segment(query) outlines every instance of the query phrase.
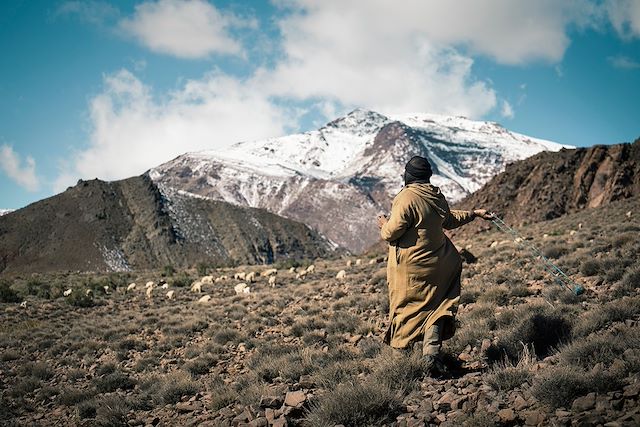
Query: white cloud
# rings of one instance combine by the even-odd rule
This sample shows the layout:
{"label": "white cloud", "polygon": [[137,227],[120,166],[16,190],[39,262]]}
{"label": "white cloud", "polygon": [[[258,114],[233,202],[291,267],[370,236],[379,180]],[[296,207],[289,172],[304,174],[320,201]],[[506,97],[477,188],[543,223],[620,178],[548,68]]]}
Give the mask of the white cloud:
{"label": "white cloud", "polygon": [[[119,27],[153,50],[184,58],[202,58],[216,53],[257,56],[270,65],[256,68],[249,77],[240,79],[215,71],[199,79],[189,81],[169,94],[153,94],[153,89],[126,70],[105,77],[105,90],[91,101],[90,114],[92,128],[88,146],[75,154],[55,185],[59,190],[79,178],[117,179],[137,174],[187,151],[221,148],[236,141],[280,135],[297,127],[309,109],[329,119],[353,107],[374,109],[382,113],[431,112],[479,118],[496,110],[509,119],[515,114],[513,105],[500,97],[489,80],[478,79],[474,73],[474,58],[481,55],[503,64],[524,64],[538,60],[558,66],[570,41],[567,32],[569,27],[591,27],[598,11],[586,0],[550,0],[524,1],[500,0],[441,2],[419,0],[350,2],[339,0],[275,0],[286,12],[277,17],[282,40],[265,42],[265,34],[254,34],[261,46],[278,46],[280,50],[263,58],[251,46],[242,46],[234,30],[246,25],[255,29],[255,22],[224,13],[202,0],[161,0],[139,4],[132,16],[120,21]],[[526,97],[524,85],[515,105],[520,105]]]}
{"label": "white cloud", "polygon": [[0,168],[8,177],[21,186],[29,191],[37,191],[39,188],[39,181],[36,175],[35,168],[35,161],[31,156],[27,156],[23,164],[19,155],[14,151],[12,147],[4,144],[0,148]]}
{"label": "white cloud", "polygon": [[255,26],[255,21],[242,19],[230,14],[223,14],[211,4],[203,0],[160,0],[156,2],[150,1],[137,5],[133,16],[120,21],[119,26],[124,32],[134,36],[142,44],[154,51],[182,58],[203,58],[215,53],[222,54],[242,55],[242,47],[229,33],[230,28],[236,27]]}
{"label": "white cloud", "polygon": [[636,37],[640,37],[640,1],[636,0],[606,0],[605,5],[610,21],[615,29],[621,37],[628,39]]}
{"label": "white cloud", "polygon": [[89,146],[73,155],[56,181],[55,190],[60,191],[80,178],[98,178],[112,180],[139,174],[185,152],[219,148],[241,140],[256,139],[283,134],[285,129],[284,112],[239,80],[216,73],[211,73],[200,80],[188,81],[179,89],[159,101],[154,99],[151,88],[145,85],[129,71],[123,70],[105,77],[105,90],[91,101],[90,114],[92,127]]}
{"label": "white cloud", "polygon": [[633,60],[633,59],[623,55],[619,55],[615,56],[611,56],[607,58],[610,64],[615,68],[627,70],[631,70],[640,68],[640,62]]}
{"label": "white cloud", "polygon": [[501,111],[501,115],[506,118],[509,119],[513,118],[515,115],[513,108],[509,102],[505,100],[502,101]]}

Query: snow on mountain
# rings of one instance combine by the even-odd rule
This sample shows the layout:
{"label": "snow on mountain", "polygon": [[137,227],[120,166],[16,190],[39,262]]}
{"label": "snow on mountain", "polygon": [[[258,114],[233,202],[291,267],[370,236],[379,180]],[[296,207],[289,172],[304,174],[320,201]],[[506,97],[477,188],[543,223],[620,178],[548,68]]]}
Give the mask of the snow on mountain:
{"label": "snow on mountain", "polygon": [[333,241],[355,252],[364,250],[378,240],[374,219],[377,213],[388,211],[393,196],[401,189],[404,166],[413,155],[422,155],[429,158],[434,169],[433,183],[439,186],[450,201],[454,202],[478,189],[492,177],[502,171],[507,163],[528,157],[541,151],[558,151],[563,145],[511,132],[495,123],[469,120],[465,118],[425,114],[384,116],[375,112],[359,109],[327,124],[319,130],[277,138],[238,143],[224,150],[188,153],[151,170],[149,175],[164,188],[171,188],[192,194],[245,206],[258,207],[309,224]]}
{"label": "snow on mountain", "polygon": [[10,213],[14,211],[14,209],[0,209],[0,216],[2,216]]}

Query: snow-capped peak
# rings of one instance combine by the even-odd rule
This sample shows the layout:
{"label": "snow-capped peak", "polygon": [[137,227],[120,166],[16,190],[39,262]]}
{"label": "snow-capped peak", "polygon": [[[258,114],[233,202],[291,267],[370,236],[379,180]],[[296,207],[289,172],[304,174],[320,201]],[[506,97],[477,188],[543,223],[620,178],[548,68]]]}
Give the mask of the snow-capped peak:
{"label": "snow-capped peak", "polygon": [[238,143],[224,150],[189,153],[151,170],[150,177],[163,185],[189,193],[242,205],[262,208],[313,226],[330,239],[354,251],[362,250],[375,241],[377,236],[368,219],[372,212],[387,211],[390,201],[402,185],[401,175],[406,162],[415,154],[428,157],[434,168],[433,184],[438,185],[451,203],[478,189],[493,176],[502,171],[508,162],[525,158],[544,150],[558,151],[562,145],[512,132],[493,122],[475,121],[466,118],[422,113],[385,116],[374,111],[357,109],[317,130],[276,138]]}

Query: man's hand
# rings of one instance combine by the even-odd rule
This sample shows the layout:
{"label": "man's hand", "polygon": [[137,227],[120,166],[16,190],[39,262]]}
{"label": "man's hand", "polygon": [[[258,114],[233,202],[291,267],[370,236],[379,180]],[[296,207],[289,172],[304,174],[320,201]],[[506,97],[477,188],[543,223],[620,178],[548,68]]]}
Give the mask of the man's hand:
{"label": "man's hand", "polygon": [[477,210],[473,210],[474,215],[481,218],[485,220],[494,220],[496,217],[494,213],[490,212],[485,209],[475,209]]}
{"label": "man's hand", "polygon": [[380,230],[388,221],[386,215],[378,215],[377,219],[377,223]]}

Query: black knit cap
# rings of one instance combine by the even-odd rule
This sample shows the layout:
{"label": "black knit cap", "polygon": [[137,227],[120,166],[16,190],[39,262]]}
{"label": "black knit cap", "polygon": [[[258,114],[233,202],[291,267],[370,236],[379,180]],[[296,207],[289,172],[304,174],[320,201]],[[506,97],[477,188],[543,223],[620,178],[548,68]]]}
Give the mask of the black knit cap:
{"label": "black knit cap", "polygon": [[432,171],[431,166],[427,159],[423,157],[419,156],[413,156],[405,166],[405,183],[416,182],[429,182],[429,180],[432,175]]}

